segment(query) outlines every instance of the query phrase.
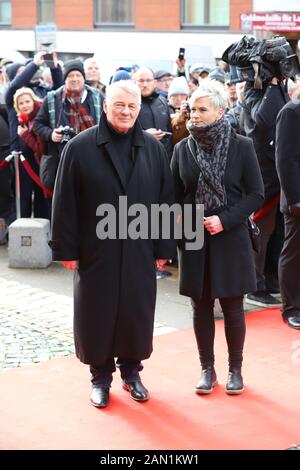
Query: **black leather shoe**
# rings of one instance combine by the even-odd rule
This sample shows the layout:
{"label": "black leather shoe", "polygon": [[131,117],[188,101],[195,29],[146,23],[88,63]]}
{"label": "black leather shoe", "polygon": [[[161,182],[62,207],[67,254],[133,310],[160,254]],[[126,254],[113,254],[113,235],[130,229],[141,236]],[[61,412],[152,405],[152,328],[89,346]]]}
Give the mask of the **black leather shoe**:
{"label": "black leather shoe", "polygon": [[300,329],[300,312],[295,312],[286,318],[285,320],[289,327],[296,329]]}
{"label": "black leather shoe", "polygon": [[101,408],[107,407],[107,406],[109,402],[109,393],[110,389],[106,387],[103,387],[94,385],[92,388],[92,391],[90,400],[93,406]]}
{"label": "black leather shoe", "polygon": [[149,398],[149,393],[147,389],[144,386],[141,381],[134,381],[130,382],[123,382],[123,387],[125,390],[130,392],[130,394],[131,398],[137,401],[144,402],[142,401],[147,401]]}
{"label": "black leather shoe", "polygon": [[212,391],[214,386],[216,386],[218,382],[217,383],[217,378],[215,370],[213,366],[208,366],[207,368],[203,369],[202,370],[201,376],[199,381],[197,385],[196,384],[195,392],[198,394],[210,394]]}
{"label": "black leather shoe", "polygon": [[233,369],[233,368],[229,370],[227,382],[226,387],[226,393],[228,394],[235,395],[240,394],[243,392],[244,388],[243,383],[243,379],[241,373],[241,369]]}

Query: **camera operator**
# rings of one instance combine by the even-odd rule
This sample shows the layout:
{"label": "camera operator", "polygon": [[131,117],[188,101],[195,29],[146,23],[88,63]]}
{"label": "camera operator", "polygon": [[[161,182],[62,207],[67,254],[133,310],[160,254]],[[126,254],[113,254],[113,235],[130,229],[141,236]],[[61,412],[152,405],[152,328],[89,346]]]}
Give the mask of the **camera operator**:
{"label": "camera operator", "polygon": [[[255,89],[253,81],[247,81],[244,93],[244,98],[243,107],[244,129],[247,136],[252,138],[257,155],[264,183],[265,195],[265,204],[270,201],[280,192],[280,187],[275,164],[275,126],[277,114],[289,99],[279,78],[276,75],[267,82],[262,82],[262,89]],[[261,234],[261,244],[259,252],[255,254],[256,271],[257,281],[257,291],[247,295],[247,302],[256,305],[265,306],[277,306],[281,303],[270,293],[275,291],[266,287],[265,269],[266,255],[269,241],[275,229],[277,221],[278,206],[276,203],[262,218],[258,223]],[[282,239],[280,236],[279,246],[276,250],[275,256],[277,261],[275,265],[278,263],[278,259],[282,244]],[[277,273],[276,265],[274,266],[276,277]]]}
{"label": "camera operator", "polygon": [[45,186],[52,189],[54,185],[59,159],[66,142],[75,135],[88,128],[93,126],[99,122],[102,109],[103,98],[98,90],[85,84],[85,75],[83,63],[79,60],[71,60],[65,64],[64,71],[64,85],[54,92],[50,92],[45,99],[41,108],[35,120],[34,131],[48,143],[48,157],[41,160],[41,179]]}

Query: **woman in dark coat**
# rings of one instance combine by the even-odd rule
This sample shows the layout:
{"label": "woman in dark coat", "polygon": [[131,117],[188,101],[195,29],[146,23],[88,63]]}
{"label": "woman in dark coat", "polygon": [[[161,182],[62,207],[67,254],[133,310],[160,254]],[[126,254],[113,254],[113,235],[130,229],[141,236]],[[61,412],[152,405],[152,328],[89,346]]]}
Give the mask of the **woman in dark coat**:
{"label": "woman in dark coat", "polygon": [[243,393],[243,382],[241,371],[245,333],[245,323],[243,305],[243,295],[252,290],[255,285],[255,271],[252,247],[247,226],[247,217],[261,206],[263,201],[263,184],[253,145],[250,139],[235,134],[224,116],[226,105],[226,97],[223,86],[215,81],[206,80],[190,98],[191,118],[187,125],[190,135],[175,146],[171,165],[175,183],[176,201],[181,204],[204,205],[204,244],[201,250],[187,250],[183,239],[179,245],[180,281],[180,294],[191,297],[194,327],[202,369],[202,374],[195,393],[204,394],[211,393],[213,386],[218,382],[214,366],[214,338],[215,334],[214,313],[214,301],[218,297],[224,314],[226,337],[229,355],[229,372],[226,392],[230,394]]}

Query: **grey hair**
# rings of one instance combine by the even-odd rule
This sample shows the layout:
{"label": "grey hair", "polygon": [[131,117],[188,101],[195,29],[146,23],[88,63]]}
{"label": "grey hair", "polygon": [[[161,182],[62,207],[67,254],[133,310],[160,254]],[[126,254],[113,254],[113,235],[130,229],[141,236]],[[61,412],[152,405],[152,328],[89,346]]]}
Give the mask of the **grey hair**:
{"label": "grey hair", "polygon": [[140,106],[141,102],[141,93],[140,89],[133,81],[129,80],[122,80],[115,82],[106,87],[106,102],[109,104],[114,96],[118,90],[122,90],[125,92],[134,96],[138,99],[138,103]]}
{"label": "grey hair", "polygon": [[84,65],[84,69],[86,72],[88,68],[91,64],[95,63],[99,68],[99,64],[96,58],[94,57],[90,57],[86,59],[85,59],[83,63]]}
{"label": "grey hair", "polygon": [[226,109],[228,103],[227,98],[226,92],[224,87],[224,85],[215,80],[206,79],[201,81],[201,84],[195,91],[191,96],[189,102],[190,106],[193,106],[194,102],[198,99],[202,97],[208,97],[211,103],[215,109],[220,109],[218,108]]}

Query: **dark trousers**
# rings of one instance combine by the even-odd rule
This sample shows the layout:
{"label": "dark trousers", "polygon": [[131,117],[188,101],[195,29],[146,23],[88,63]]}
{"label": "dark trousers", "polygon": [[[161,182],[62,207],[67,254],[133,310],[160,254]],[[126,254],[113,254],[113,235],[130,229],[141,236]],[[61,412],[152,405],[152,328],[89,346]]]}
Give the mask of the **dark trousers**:
{"label": "dark trousers", "polygon": [[104,363],[100,365],[90,365],[91,379],[93,385],[98,385],[104,387],[110,387],[113,378],[112,374],[116,371],[116,365],[120,370],[122,380],[126,382],[139,381],[140,379],[139,372],[144,368],[140,361],[134,361],[127,359],[122,358],[118,357],[116,364],[114,358],[110,358]]}
{"label": "dark trousers", "polygon": [[[206,272],[204,280],[202,299],[191,299],[193,311],[193,323],[201,365],[203,369],[214,364],[214,345],[215,331],[214,308],[215,299],[211,299],[211,294],[209,273]],[[237,297],[220,298],[219,300],[224,314],[225,334],[228,348],[229,360],[229,367],[239,368],[242,364],[243,358],[243,351],[246,329],[243,304],[243,296],[235,296]]]}
{"label": "dark trousers", "polygon": [[270,212],[257,222],[257,224],[260,230],[260,247],[258,252],[254,252],[255,260],[256,273],[257,283],[257,291],[266,291],[265,270],[265,263],[268,243],[275,228],[276,220],[277,206],[272,208]]}
{"label": "dark trousers", "polygon": [[[31,178],[26,171],[22,165],[20,165],[20,195],[21,217],[31,218],[32,214],[36,218],[48,218],[48,206],[42,190]],[[35,171],[38,175],[38,166],[31,161],[30,162],[31,166]]]}
{"label": "dark trousers", "polygon": [[278,275],[279,279],[279,284],[283,302],[282,309],[283,315],[288,317],[290,315],[294,312],[300,312],[300,218],[298,218],[288,214],[284,214],[285,232],[285,237],[282,251],[280,255]]}

